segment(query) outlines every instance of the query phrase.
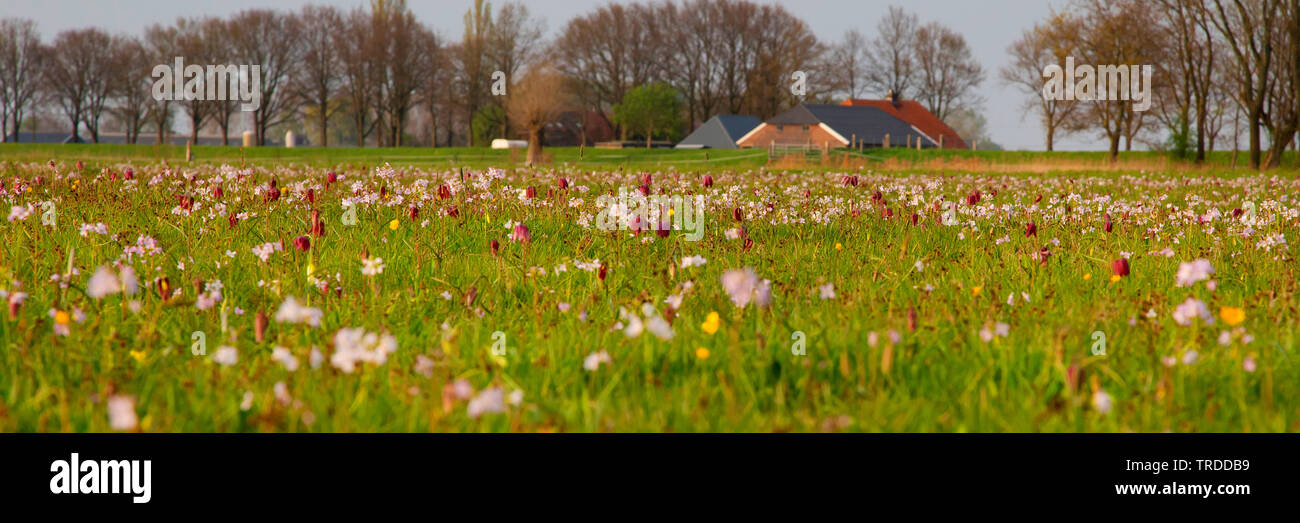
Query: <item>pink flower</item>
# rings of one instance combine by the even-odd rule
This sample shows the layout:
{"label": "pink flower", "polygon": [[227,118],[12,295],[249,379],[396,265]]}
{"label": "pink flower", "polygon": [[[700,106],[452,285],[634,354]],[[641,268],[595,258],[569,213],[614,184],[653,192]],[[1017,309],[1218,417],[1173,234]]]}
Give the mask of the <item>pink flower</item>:
{"label": "pink flower", "polygon": [[531,239],[531,233],[528,227],[522,224],[516,224],[511,235],[511,240],[521,243],[530,243]]}

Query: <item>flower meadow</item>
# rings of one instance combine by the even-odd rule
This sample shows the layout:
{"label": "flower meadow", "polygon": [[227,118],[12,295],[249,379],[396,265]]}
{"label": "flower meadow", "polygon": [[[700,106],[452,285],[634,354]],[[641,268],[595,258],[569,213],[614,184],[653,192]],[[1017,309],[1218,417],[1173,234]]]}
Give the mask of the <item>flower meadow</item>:
{"label": "flower meadow", "polygon": [[[1300,237],[1300,183],[1293,175],[1078,171],[1067,175],[853,171],[841,172],[624,170],[419,168],[394,166],[190,165],[53,162],[7,164],[0,182],[6,221],[0,222],[0,296],[9,309],[0,324],[0,431],[327,432],[515,431],[519,432],[698,431],[1074,432],[1078,431],[1273,432],[1300,430],[1300,356],[1297,351],[1297,264],[1290,243]],[[694,242],[671,208],[599,204],[618,194],[702,197],[702,235]]]}

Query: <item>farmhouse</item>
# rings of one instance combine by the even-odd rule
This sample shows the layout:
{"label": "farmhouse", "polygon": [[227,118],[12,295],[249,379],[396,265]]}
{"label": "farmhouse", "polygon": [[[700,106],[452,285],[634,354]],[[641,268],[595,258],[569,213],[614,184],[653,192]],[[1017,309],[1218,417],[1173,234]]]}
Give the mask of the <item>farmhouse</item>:
{"label": "farmhouse", "polygon": [[868,106],[817,104],[802,104],[773,117],[737,140],[739,147],[801,146],[817,148],[826,147],[883,147],[914,146],[919,140],[922,147],[938,147],[938,141],[931,138],[912,125],[880,108]]}
{"label": "farmhouse", "polygon": [[913,100],[901,100],[891,91],[884,100],[857,99],[851,98],[846,100],[840,105],[858,107],[876,107],[909,124],[922,134],[931,142],[941,143],[943,149],[967,149],[968,145],[953,129],[919,103]]}
{"label": "farmhouse", "polygon": [[750,115],[717,115],[707,121],[680,142],[676,147],[682,149],[704,148],[725,149],[736,149],[738,140],[762,124],[758,118]]}

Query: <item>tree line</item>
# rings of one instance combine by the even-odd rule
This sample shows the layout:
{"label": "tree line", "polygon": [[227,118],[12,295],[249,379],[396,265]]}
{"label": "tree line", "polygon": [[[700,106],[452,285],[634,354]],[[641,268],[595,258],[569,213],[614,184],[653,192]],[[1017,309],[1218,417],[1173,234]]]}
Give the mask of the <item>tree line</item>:
{"label": "tree line", "polygon": [[[112,34],[97,28],[67,30],[46,43],[32,20],[0,19],[0,137],[20,138],[19,127],[34,110],[57,116],[73,129],[74,137],[98,143],[105,121],[125,133],[127,142],[163,142],[182,121],[195,141],[202,130],[219,134],[224,145],[245,119],[259,145],[285,126],[304,129],[316,144],[475,146],[496,137],[540,137],[565,111],[576,115],[577,133],[585,143],[588,129],[599,124],[620,139],[680,136],[716,114],[752,114],[764,119],[801,102],[837,103],[845,97],[883,97],[889,92],[919,101],[941,118],[977,113],[983,102],[975,92],[985,73],[960,34],[936,22],[925,23],[898,6],[885,11],[870,39],[855,29],[826,42],[783,6],[744,0],[654,0],[601,6],[568,21],[549,39],[545,21],[519,1],[494,5],[475,0],[465,13],[459,40],[438,34],[416,18],[403,0],[375,0],[351,10],[311,5],[296,11],[250,9],[225,17],[192,17],[150,26],[140,35]],[[241,118],[237,100],[154,100],[152,69],[170,63],[179,56],[188,64],[260,64],[260,107]],[[798,97],[790,89],[794,71],[806,73],[806,91]],[[502,81],[505,95],[495,92]]]}
{"label": "tree line", "polygon": [[[1300,0],[1074,0],[1062,11],[1055,12],[1026,31],[1008,48],[1012,61],[999,72],[1002,82],[1019,87],[1025,94],[1024,111],[1042,123],[1047,150],[1052,150],[1059,138],[1076,133],[1097,133],[1108,142],[1111,158],[1137,141],[1201,163],[1230,132],[1235,152],[1239,134],[1245,132],[1251,168],[1279,166],[1284,150],[1295,145],[1300,110]],[[1064,67],[1069,56],[1081,64],[1153,64],[1155,108],[1141,112],[1133,110],[1134,101],[1049,100],[1042,95],[1044,67],[1054,64]]]}

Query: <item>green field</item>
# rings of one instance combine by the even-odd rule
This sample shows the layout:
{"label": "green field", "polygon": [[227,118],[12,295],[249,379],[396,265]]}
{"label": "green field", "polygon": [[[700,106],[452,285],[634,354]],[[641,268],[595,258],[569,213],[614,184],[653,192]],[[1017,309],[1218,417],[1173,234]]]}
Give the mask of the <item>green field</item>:
{"label": "green field", "polygon": [[[822,164],[819,151],[813,150],[806,164],[795,165],[796,169],[831,170],[842,166],[841,157],[856,166],[920,169],[938,167],[944,170],[996,170],[1004,168],[1042,172],[1111,169],[1152,169],[1173,170],[1248,171],[1248,152],[1215,151],[1209,154],[1203,167],[1190,162],[1170,160],[1168,154],[1156,151],[1121,151],[1118,164],[1112,168],[1105,151],[1050,152],[1028,151],[914,150],[903,148],[857,150],[835,149],[831,163]],[[314,167],[400,165],[440,168],[459,166],[482,168],[524,166],[525,151],[465,147],[435,148],[421,147],[375,148],[336,147],[313,148],[194,146],[194,164],[268,165],[295,164]],[[653,170],[674,168],[686,172],[764,167],[770,160],[765,149],[728,150],[616,149],[558,147],[545,149],[550,166],[558,167]],[[175,165],[185,162],[185,146],[168,145],[46,144],[0,143],[0,161],[43,162],[53,159],[96,161],[106,163],[137,162],[168,162]],[[1297,170],[1296,154],[1288,151],[1281,162],[1284,170]]]}
{"label": "green field", "polygon": [[[502,150],[196,148],[196,164],[184,165],[182,147],[0,145],[0,177],[8,220],[0,223],[0,287],[13,312],[0,320],[0,431],[564,431],[1282,432],[1300,430],[1297,264],[1290,246],[1300,226],[1300,182],[1293,171],[1227,171],[1219,154],[1212,169],[1078,171],[1104,153],[964,153],[966,159],[1026,166],[999,171],[888,169],[891,162],[961,161],[963,154],[881,150],[844,169],[829,159],[794,160],[788,168],[750,152],[686,151],[550,150],[553,163],[531,170]],[[602,230],[597,196],[643,185],[656,194],[704,197],[703,239],[691,242],[687,231]],[[1126,153],[1122,162],[1163,162],[1158,153]],[[325,236],[312,235],[312,210],[319,211]],[[1069,176],[1039,173],[1055,162],[1072,171]],[[1112,276],[1120,259],[1128,259],[1129,275]],[[515,237],[516,222],[528,228],[527,242]],[[135,279],[137,292],[111,292]],[[259,342],[258,313],[268,318]]]}

